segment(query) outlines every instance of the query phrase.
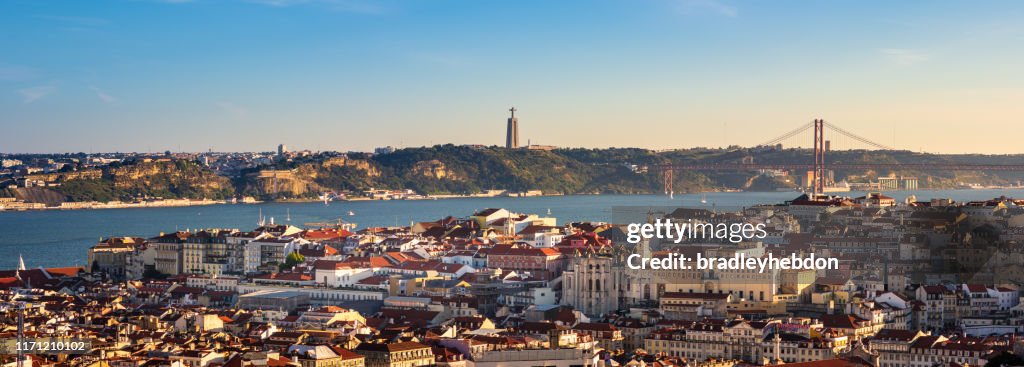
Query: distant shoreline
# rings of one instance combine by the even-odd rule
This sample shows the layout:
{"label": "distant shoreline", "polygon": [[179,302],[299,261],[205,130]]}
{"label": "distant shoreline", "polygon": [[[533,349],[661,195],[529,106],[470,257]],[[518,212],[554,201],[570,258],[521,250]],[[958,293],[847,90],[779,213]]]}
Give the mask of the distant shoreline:
{"label": "distant shoreline", "polygon": [[[298,199],[288,199],[261,201],[250,200],[244,201],[196,199],[169,199],[150,201],[125,203],[121,202],[66,202],[59,206],[46,206],[42,203],[30,203],[16,202],[17,206],[9,206],[10,202],[0,201],[0,213],[9,212],[24,212],[119,209],[130,209],[163,208],[237,204],[242,205],[265,204],[293,204],[321,202],[323,200],[302,198]],[[656,193],[638,194],[613,194],[591,193],[563,194],[513,195],[496,195],[482,193],[478,194],[450,194],[428,195],[421,198],[380,199],[362,197],[331,200],[334,202],[394,201],[414,201],[450,199],[520,198],[539,197],[620,195],[629,196],[661,195]],[[985,186],[981,187],[941,188],[912,190],[885,190],[881,192],[901,192],[905,191],[922,192],[953,190],[973,191],[978,190],[1024,190],[1024,186]],[[687,195],[707,193],[741,193],[746,191],[702,191],[698,192],[677,193],[681,195]],[[835,194],[842,194],[864,192],[869,191],[850,191]],[[801,193],[797,189],[792,193]],[[766,192],[780,192],[778,191],[762,191]]]}
{"label": "distant shoreline", "polygon": [[0,202],[0,212],[48,211],[53,211],[103,209],[122,209],[176,207],[203,206],[222,204],[231,204],[231,201],[219,200],[195,199],[166,199],[160,200],[134,202],[64,202],[59,206],[47,206],[43,203],[7,202]]}
{"label": "distant shoreline", "polygon": [[[64,202],[59,206],[47,206],[43,203],[7,202],[0,201],[0,212],[50,211],[120,209],[157,208],[237,204],[290,203],[314,203],[322,201],[318,199],[304,198],[291,198],[278,200],[262,201],[249,200],[244,201],[196,199],[168,199],[138,202]],[[407,198],[391,199],[362,197],[330,200],[341,202],[374,201],[412,201],[465,198],[487,198],[506,197],[510,198],[564,196],[563,194],[511,195],[496,195],[484,193],[478,194],[449,194],[431,195],[415,198]]]}

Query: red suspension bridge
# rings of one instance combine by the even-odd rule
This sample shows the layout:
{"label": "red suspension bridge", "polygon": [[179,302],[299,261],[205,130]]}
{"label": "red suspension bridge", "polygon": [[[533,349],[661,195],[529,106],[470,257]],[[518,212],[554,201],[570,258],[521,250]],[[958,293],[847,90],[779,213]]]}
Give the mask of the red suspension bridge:
{"label": "red suspension bridge", "polygon": [[948,162],[922,163],[863,162],[851,163],[827,163],[825,154],[832,150],[832,140],[826,140],[825,136],[826,126],[829,131],[837,133],[844,146],[854,145],[879,150],[898,150],[858,135],[838,127],[821,119],[815,120],[758,145],[761,147],[781,149],[783,142],[791,142],[806,132],[813,130],[813,162],[801,163],[754,163],[752,159],[737,163],[722,162],[718,163],[670,164],[657,165],[653,167],[662,173],[666,192],[673,192],[674,170],[712,170],[735,171],[782,170],[807,171],[810,175],[810,186],[815,194],[824,192],[828,170],[924,170],[967,171],[1008,171],[1024,172],[1024,164],[995,164]]}

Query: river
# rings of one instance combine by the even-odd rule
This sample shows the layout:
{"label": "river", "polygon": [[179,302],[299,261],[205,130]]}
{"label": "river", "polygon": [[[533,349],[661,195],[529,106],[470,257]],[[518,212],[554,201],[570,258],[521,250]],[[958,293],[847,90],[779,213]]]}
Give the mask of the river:
{"label": "river", "polygon": [[[550,210],[552,216],[557,217],[559,224],[580,220],[619,221],[623,218],[613,214],[613,208],[627,208],[633,214],[644,212],[649,207],[700,206],[726,208],[763,204],[778,203],[795,198],[799,192],[724,192],[706,194],[706,203],[702,203],[703,194],[675,195],[674,200],[662,195],[582,195],[512,198],[505,197],[483,198],[460,198],[433,200],[412,200],[333,202],[326,206],[321,202],[300,203],[226,204],[188,207],[0,212],[0,269],[14,269],[20,254],[28,267],[85,266],[87,249],[102,237],[115,236],[151,237],[163,232],[204,228],[233,228],[249,230],[255,227],[261,210],[266,218],[273,217],[276,223],[302,224],[312,222],[335,222],[338,218],[358,224],[359,228],[370,226],[408,225],[412,221],[431,221],[448,215],[468,216],[478,209],[497,207],[507,208],[516,212],[544,215]],[[912,193],[920,200],[935,198],[949,198],[960,201],[988,199],[1001,196],[1024,198],[1024,189],[980,189],[979,190],[895,191],[885,193],[901,201]],[[854,197],[864,193],[850,192],[842,195]]]}

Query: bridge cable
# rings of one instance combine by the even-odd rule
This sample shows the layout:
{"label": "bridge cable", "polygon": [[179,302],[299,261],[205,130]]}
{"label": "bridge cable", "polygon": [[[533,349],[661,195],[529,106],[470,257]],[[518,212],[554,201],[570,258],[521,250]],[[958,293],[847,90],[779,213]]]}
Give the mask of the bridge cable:
{"label": "bridge cable", "polygon": [[780,142],[790,138],[814,126],[812,121],[780,136],[759,145],[762,146],[769,146],[774,145]]}
{"label": "bridge cable", "polygon": [[832,130],[834,130],[847,137],[858,141],[882,150],[896,150],[888,146],[874,142],[866,138],[857,135],[836,126],[830,123],[826,122],[825,124]]}

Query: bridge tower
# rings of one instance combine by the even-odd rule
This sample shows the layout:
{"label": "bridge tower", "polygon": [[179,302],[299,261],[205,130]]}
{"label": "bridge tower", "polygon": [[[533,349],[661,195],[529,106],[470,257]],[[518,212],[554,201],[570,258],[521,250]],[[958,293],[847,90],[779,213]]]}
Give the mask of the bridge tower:
{"label": "bridge tower", "polygon": [[825,121],[822,119],[814,119],[814,157],[813,178],[812,187],[815,195],[824,193],[826,177],[825,157],[826,145],[824,137],[824,131]]}
{"label": "bridge tower", "polygon": [[674,173],[672,168],[668,168],[663,171],[664,179],[664,184],[665,194],[670,196],[674,194],[673,182],[674,180],[673,173]]}

